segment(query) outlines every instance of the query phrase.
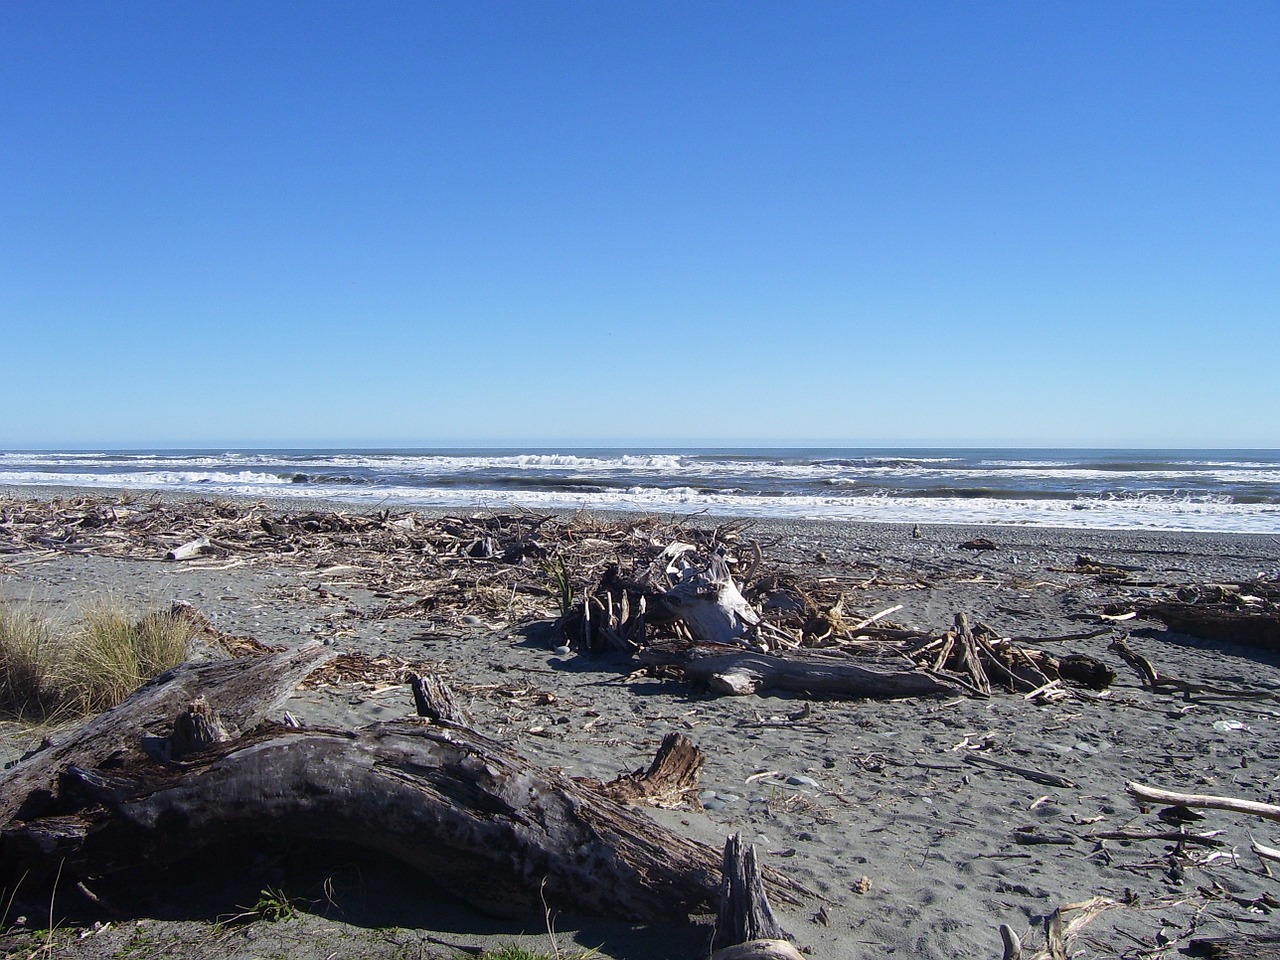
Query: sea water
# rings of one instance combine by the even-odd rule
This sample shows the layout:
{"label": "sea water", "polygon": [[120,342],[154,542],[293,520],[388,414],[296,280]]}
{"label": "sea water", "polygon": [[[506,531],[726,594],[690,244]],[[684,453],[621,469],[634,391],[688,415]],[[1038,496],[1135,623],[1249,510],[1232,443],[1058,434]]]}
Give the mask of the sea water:
{"label": "sea water", "polygon": [[15,493],[27,485],[57,485],[135,491],[164,491],[253,498],[325,499],[393,510],[419,507],[556,510],[601,510],[911,523],[1004,524],[1085,528],[1280,533],[1280,450],[889,449],[600,449],[441,449],[14,451],[0,453],[0,485]]}

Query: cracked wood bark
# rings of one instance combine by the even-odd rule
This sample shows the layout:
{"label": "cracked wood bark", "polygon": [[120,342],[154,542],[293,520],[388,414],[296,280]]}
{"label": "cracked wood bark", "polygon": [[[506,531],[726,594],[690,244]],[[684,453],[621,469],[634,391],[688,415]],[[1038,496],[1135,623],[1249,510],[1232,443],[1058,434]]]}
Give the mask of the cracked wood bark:
{"label": "cracked wood bark", "polygon": [[[274,656],[186,672],[122,705],[109,725],[119,749],[106,751],[90,740],[77,740],[80,750],[61,749],[42,760],[41,784],[58,783],[33,807],[27,800],[23,770],[4,781],[5,799],[21,816],[7,818],[0,834],[0,863],[15,874],[87,880],[194,860],[240,843],[283,838],[298,845],[348,843],[404,862],[426,874],[443,890],[494,914],[539,917],[546,905],[578,913],[652,922],[715,908],[720,861],[714,849],[672,833],[647,817],[553,771],[540,770],[506,746],[458,723],[409,720],[375,724],[356,731],[290,727],[266,722],[232,740],[212,744],[182,764],[160,763],[128,744],[128,730],[158,730],[146,707],[157,705],[170,719],[195,697],[185,681],[234,673],[233,687],[243,695],[246,683],[276,688],[261,672]],[[807,890],[773,872],[765,879],[776,899],[794,903]],[[224,702],[220,685],[202,687],[210,705]]]}
{"label": "cracked wood bark", "polygon": [[231,737],[253,727],[281,707],[295,686],[309,673],[333,656],[332,650],[317,642],[283,652],[202,664],[185,664],[155,677],[118,706],[99,715],[80,728],[26,758],[0,776],[0,828],[18,816],[34,817],[60,797],[59,777],[72,763],[87,768],[144,757],[146,745],[169,740],[175,718],[204,693]]}
{"label": "cracked wood bark", "polygon": [[735,695],[746,695],[768,690],[781,690],[813,695],[861,698],[885,698],[950,695],[960,692],[958,687],[924,670],[881,671],[860,665],[848,658],[819,651],[796,651],[775,655],[701,647],[674,654],[669,650],[657,648],[642,651],[639,659],[648,663],[680,666],[688,680],[705,683],[714,691]]}
{"label": "cracked wood bark", "polygon": [[599,793],[614,800],[627,803],[642,803],[657,806],[672,806],[680,803],[696,790],[705,761],[704,755],[694,744],[681,734],[671,733],[666,735],[648,769],[626,774],[599,786],[588,784]]}

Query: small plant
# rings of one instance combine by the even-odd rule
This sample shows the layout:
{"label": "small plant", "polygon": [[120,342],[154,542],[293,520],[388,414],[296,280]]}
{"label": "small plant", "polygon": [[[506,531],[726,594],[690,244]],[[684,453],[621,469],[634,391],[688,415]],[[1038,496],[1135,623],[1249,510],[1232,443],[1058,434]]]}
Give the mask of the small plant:
{"label": "small plant", "polygon": [[0,713],[22,719],[37,720],[45,718],[54,712],[60,695],[53,680],[64,672],[66,650],[54,635],[48,623],[27,610],[17,608],[7,603],[0,603]]}
{"label": "small plant", "polygon": [[73,688],[79,711],[87,713],[97,712],[118,704],[148,679],[184,661],[195,630],[189,620],[167,613],[151,613],[136,622],[117,604],[108,601],[87,610],[72,645]]}
{"label": "small plant", "polygon": [[544,569],[552,583],[552,592],[558,603],[561,618],[571,615],[573,611],[575,600],[575,594],[572,579],[562,556],[557,555],[544,564]]}
{"label": "small plant", "polygon": [[253,911],[259,918],[268,922],[279,922],[295,919],[297,915],[297,901],[290,898],[277,888],[268,887],[261,891],[258,900],[253,907]]}
{"label": "small plant", "polygon": [[240,912],[219,922],[225,926],[257,921],[263,921],[271,923],[282,922],[296,919],[298,915],[298,907],[301,901],[287,896],[284,892],[277,888],[268,886],[260,891],[257,901],[251,907],[239,906]]}
{"label": "small plant", "polygon": [[482,956],[482,960],[558,960],[555,954],[543,952],[533,952],[514,944],[510,944],[491,951],[486,951]]}

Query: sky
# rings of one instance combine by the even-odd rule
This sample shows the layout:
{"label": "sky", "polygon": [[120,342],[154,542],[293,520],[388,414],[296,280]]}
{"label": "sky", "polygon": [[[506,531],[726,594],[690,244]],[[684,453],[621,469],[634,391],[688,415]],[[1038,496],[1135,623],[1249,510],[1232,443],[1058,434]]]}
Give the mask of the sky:
{"label": "sky", "polygon": [[0,449],[224,446],[931,445],[1280,447],[1280,5],[1270,1],[622,2],[547,0],[440,2],[11,1],[0,3]]}

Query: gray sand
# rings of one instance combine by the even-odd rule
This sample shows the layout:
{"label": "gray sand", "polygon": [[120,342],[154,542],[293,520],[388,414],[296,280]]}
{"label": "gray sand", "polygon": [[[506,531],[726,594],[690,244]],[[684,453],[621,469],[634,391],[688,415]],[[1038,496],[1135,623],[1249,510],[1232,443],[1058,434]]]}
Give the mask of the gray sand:
{"label": "gray sand", "polygon": [[[756,845],[766,863],[794,875],[823,898],[781,915],[786,927],[816,957],[989,957],[1000,955],[999,924],[1008,924],[1034,946],[1043,944],[1043,921],[1055,908],[1101,895],[1117,903],[1085,929],[1074,947],[1084,957],[1170,954],[1190,938],[1264,931],[1280,889],[1250,850],[1250,839],[1280,847],[1280,823],[1212,810],[1188,829],[1220,832],[1221,847],[1190,848],[1176,860],[1167,841],[1093,841],[1090,832],[1172,829],[1125,795],[1127,781],[1276,803],[1280,798],[1277,700],[1217,701],[1151,693],[1107,647],[1111,636],[1069,641],[1051,639],[1100,628],[1096,614],[1112,600],[1167,594],[1172,585],[1280,576],[1280,544],[1275,537],[1000,528],[924,528],[917,540],[906,526],[755,521],[745,535],[761,541],[766,556],[804,563],[813,575],[846,578],[852,612],[867,616],[898,603],[897,624],[942,632],[960,611],[1032,646],[1096,655],[1113,665],[1119,679],[1105,696],[1083,691],[1051,705],[1033,705],[1009,693],[982,699],[814,702],[800,722],[790,720],[806,703],[792,697],[715,697],[682,684],[628,676],[629,663],[555,655],[536,626],[495,621],[464,626],[374,615],[382,600],[331,575],[269,564],[175,563],[67,555],[24,565],[0,560],[0,595],[63,617],[103,594],[141,609],[189,600],[226,632],[289,645],[318,636],[342,649],[431,661],[464,691],[478,728],[507,740],[534,762],[605,780],[645,765],[667,731],[681,731],[705,751],[704,808],[654,812],[667,826],[718,846],[735,830]],[[394,872],[394,882],[334,864],[332,886],[343,913],[318,902],[303,920],[222,931],[192,920],[124,918],[92,937],[67,931],[59,941],[68,956],[109,956],[137,942],[156,950],[177,942],[189,956],[453,955],[439,943],[488,946],[517,941],[536,951],[551,949],[543,919],[512,927],[478,916],[417,876]],[[1141,619],[1121,624],[1132,645],[1164,673],[1184,680],[1280,693],[1280,655],[1193,639]],[[560,950],[599,948],[600,958],[651,960],[703,957],[708,933],[706,923],[650,928],[561,916],[553,921]],[[412,713],[406,690],[303,690],[287,707],[306,724],[355,725]],[[1079,554],[1137,567],[1138,586],[1117,587],[1071,570]],[[1067,776],[1076,786],[1055,788],[963,760],[975,748],[1006,763]],[[245,864],[246,890],[274,884],[279,864]],[[11,723],[0,730],[8,759],[30,741]],[[977,554],[955,546],[975,536],[989,537],[1001,549]],[[511,697],[511,688],[555,695]]]}

